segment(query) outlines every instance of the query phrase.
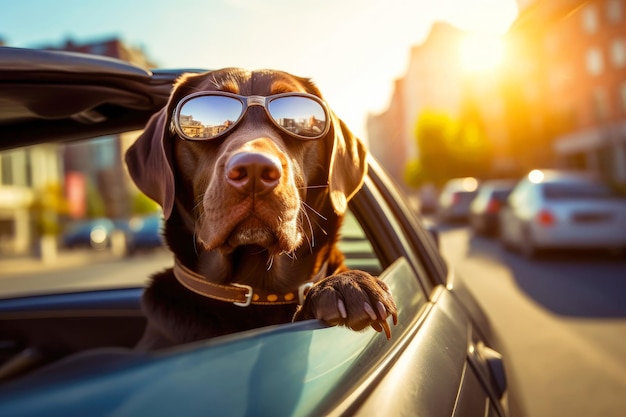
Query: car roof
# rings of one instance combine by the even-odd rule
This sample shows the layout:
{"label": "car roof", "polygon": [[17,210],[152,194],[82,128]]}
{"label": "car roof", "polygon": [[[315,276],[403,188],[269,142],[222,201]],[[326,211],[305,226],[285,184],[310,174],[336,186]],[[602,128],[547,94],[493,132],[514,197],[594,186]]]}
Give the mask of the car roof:
{"label": "car roof", "polygon": [[51,51],[4,47],[0,47],[0,150],[46,142],[81,139],[143,128],[149,118],[166,104],[174,81],[183,73],[202,71],[191,69],[169,70],[148,70],[121,60],[93,55],[61,51]]}
{"label": "car roof", "polygon": [[442,191],[445,192],[452,192],[450,191],[458,192],[473,193],[477,191],[479,185],[479,181],[474,177],[462,177],[458,178],[453,178],[447,181],[444,186]]}
{"label": "car roof", "polygon": [[479,186],[479,190],[492,189],[496,190],[497,189],[511,189],[517,184],[519,180],[515,179],[492,179],[486,180],[481,182]]}
{"label": "car roof", "polygon": [[529,178],[533,172],[541,172],[542,176],[540,181],[537,182],[539,183],[558,182],[583,181],[587,182],[599,180],[597,176],[589,172],[576,170],[554,169],[543,169],[539,170],[534,170],[529,174]]}

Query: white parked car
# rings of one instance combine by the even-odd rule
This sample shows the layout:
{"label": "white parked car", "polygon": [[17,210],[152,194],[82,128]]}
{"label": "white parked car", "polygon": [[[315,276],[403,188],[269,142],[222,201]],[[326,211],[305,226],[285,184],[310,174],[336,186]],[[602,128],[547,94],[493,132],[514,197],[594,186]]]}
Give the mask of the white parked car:
{"label": "white parked car", "polygon": [[528,176],[520,181],[510,195],[505,206],[500,213],[500,239],[505,247],[519,249],[526,257],[533,258],[541,249],[597,249],[626,250],[626,198],[598,179],[586,173],[554,170],[532,170]]}
{"label": "white parked car", "polygon": [[445,184],[439,196],[437,211],[437,217],[444,222],[463,222],[468,220],[470,209],[470,205],[475,197],[478,189],[479,183],[477,179],[473,177],[464,177],[451,179]]}

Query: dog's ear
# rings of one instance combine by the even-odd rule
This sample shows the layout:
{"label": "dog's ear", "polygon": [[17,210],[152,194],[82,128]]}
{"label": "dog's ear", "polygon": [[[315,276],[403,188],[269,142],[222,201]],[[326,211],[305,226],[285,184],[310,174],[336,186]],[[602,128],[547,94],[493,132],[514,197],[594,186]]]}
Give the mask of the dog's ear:
{"label": "dog's ear", "polygon": [[365,147],[362,143],[335,114],[331,112],[331,116],[334,136],[334,142],[330,160],[329,177],[328,181],[331,201],[336,214],[342,215],[346,212],[348,202],[361,187],[367,172],[367,160],[366,162],[367,151]]}
{"label": "dog's ear", "polygon": [[154,114],[148,122],[144,131],[126,153],[125,158],[130,174],[135,183],[141,191],[161,205],[165,219],[169,218],[173,207],[175,192],[175,186],[172,168],[172,152],[167,131],[167,124],[168,120],[166,107]]}

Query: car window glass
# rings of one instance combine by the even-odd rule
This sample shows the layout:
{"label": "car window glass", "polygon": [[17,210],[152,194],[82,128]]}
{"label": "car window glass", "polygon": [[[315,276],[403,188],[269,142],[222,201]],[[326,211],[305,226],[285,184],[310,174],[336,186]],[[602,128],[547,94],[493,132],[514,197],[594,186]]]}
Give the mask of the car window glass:
{"label": "car window glass", "polygon": [[[400,257],[406,257],[409,263],[413,267],[424,294],[428,294],[436,286],[444,283],[447,272],[445,264],[439,255],[433,240],[429,233],[425,231],[417,217],[389,178],[380,176],[372,169],[370,178],[366,178],[365,187],[353,198],[353,204],[359,209],[356,217],[360,219],[364,211],[369,219],[365,224],[365,232],[379,257],[383,266],[388,266]],[[364,207],[362,201],[367,203]]]}
{"label": "car window glass", "polygon": [[510,190],[498,190],[493,192],[493,197],[499,200],[500,201],[504,201],[509,196],[510,192]]}
{"label": "car window glass", "polygon": [[383,269],[379,260],[372,246],[365,233],[352,212],[348,211],[344,219],[340,233],[339,247],[346,257],[346,263],[349,268],[363,270],[373,275],[379,275]]}
{"label": "car window glass", "polygon": [[543,188],[543,194],[546,199],[563,199],[586,198],[598,199],[599,198],[609,198],[615,196],[615,193],[609,187],[599,183],[581,183],[557,183],[545,184]]}

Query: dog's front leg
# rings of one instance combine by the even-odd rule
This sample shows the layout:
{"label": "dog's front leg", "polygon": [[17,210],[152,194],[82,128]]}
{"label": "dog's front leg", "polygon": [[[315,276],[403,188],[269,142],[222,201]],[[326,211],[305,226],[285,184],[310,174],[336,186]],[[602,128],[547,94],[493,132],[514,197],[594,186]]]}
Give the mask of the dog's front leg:
{"label": "dog's front leg", "polygon": [[365,272],[357,270],[349,270],[326,278],[312,287],[306,296],[303,305],[299,307],[294,316],[294,321],[310,319],[319,319],[332,325],[342,325],[354,330],[358,331],[370,326],[379,332],[385,331],[387,339],[391,339],[391,333],[387,318],[392,315],[394,325],[397,324],[397,308],[387,285],[382,281]]}

